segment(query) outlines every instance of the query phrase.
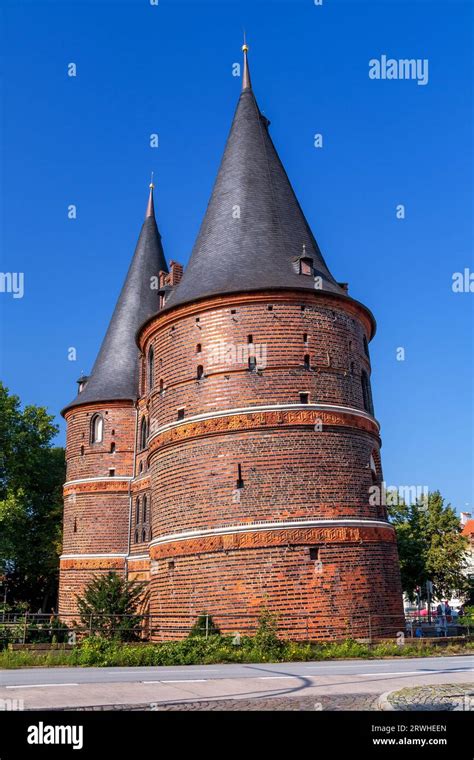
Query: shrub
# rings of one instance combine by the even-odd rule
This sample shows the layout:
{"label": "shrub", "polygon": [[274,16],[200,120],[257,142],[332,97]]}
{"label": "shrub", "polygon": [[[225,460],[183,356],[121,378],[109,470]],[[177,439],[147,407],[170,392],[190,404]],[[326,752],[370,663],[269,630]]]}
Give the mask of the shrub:
{"label": "shrub", "polygon": [[265,608],[260,612],[258,627],[254,636],[251,640],[252,644],[252,648],[257,654],[261,656],[262,661],[277,657],[282,652],[283,644],[278,637],[278,633],[277,616]]}
{"label": "shrub", "polygon": [[211,615],[210,615],[205,611],[201,612],[201,613],[189,632],[189,637],[203,636],[206,637],[210,635],[220,635],[220,629],[214,621]]}
{"label": "shrub", "polygon": [[77,601],[80,617],[84,630],[97,634],[102,637],[124,641],[131,641],[139,639],[141,627],[141,618],[137,613],[137,607],[145,588],[145,584],[127,581],[114,572],[110,572],[106,575],[96,577],[86,587],[82,596]]}

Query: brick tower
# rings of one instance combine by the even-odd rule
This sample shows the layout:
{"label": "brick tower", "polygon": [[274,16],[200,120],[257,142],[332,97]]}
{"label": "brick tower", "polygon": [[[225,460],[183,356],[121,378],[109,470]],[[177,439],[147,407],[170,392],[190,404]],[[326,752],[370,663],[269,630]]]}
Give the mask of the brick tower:
{"label": "brick tower", "polygon": [[[156,234],[152,264],[160,269],[157,305],[146,293],[146,304],[122,325],[113,347],[107,337],[89,381],[68,410],[68,481],[66,485],[65,544],[61,575],[62,606],[90,573],[110,566],[123,568],[132,577],[149,578],[149,612],[161,620],[159,636],[166,637],[207,609],[224,631],[244,630],[264,606],[278,613],[282,631],[293,637],[329,638],[391,634],[400,627],[403,610],[395,535],[383,506],[371,504],[370,489],[382,481],[379,428],[371,405],[369,343],[376,329],[371,311],[348,295],[348,285],[337,283],[329,271],[268,133],[269,121],[260,112],[253,92],[244,44],[243,87],[210,201],[186,270],[173,263],[167,274]],[[93,383],[102,354],[120,354],[125,338],[130,354],[128,393],[109,394],[108,383],[115,382],[115,370]],[[91,442],[82,458],[79,450],[96,413],[102,414],[108,432],[111,414],[123,436],[122,449],[110,454],[110,434],[105,433],[100,453]],[[144,277],[125,283],[140,297],[144,296]],[[124,464],[111,480],[106,471],[121,454]],[[129,339],[135,329],[140,359]],[[133,359],[140,365],[140,388]]]}
{"label": "brick tower", "polygon": [[67,422],[66,456],[67,466],[67,481],[64,487],[64,521],[63,552],[60,563],[59,611],[64,614],[76,611],[75,598],[94,575],[111,570],[127,573],[128,565],[132,498],[131,493],[136,449],[139,355],[135,340],[136,329],[158,309],[158,296],[153,284],[160,270],[166,271],[166,263],[155,219],[152,184],[150,192],[146,214],[134,255],[109,326],[90,376],[78,379],[79,391],[76,397],[62,412]]}

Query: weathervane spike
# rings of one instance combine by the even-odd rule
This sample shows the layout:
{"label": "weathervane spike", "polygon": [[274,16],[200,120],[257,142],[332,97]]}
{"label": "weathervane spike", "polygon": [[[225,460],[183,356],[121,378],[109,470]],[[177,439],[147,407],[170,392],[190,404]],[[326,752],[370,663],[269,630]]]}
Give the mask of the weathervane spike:
{"label": "weathervane spike", "polygon": [[244,55],[243,71],[242,84],[242,90],[251,89],[251,83],[249,70],[247,53],[249,48],[246,42],[246,35],[244,29],[244,42],[242,46],[243,55]]}
{"label": "weathervane spike", "polygon": [[146,219],[150,217],[154,217],[154,210],[153,191],[155,186],[153,180],[154,176],[154,172],[152,170],[151,175],[151,180],[149,186],[149,195],[145,218]]}

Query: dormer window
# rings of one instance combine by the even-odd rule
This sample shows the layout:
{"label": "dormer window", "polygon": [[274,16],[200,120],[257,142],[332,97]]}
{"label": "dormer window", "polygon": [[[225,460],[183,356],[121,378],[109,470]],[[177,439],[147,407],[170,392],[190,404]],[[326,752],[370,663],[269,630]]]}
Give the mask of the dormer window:
{"label": "dormer window", "polygon": [[304,275],[313,276],[313,262],[312,258],[306,256],[302,256],[299,260],[299,274]]}
{"label": "dormer window", "polygon": [[91,444],[100,443],[103,439],[103,419],[100,414],[96,414],[91,418],[90,429],[90,440]]}
{"label": "dormer window", "polygon": [[87,383],[88,377],[83,375],[77,380],[78,386],[78,392],[81,393],[84,389]]}

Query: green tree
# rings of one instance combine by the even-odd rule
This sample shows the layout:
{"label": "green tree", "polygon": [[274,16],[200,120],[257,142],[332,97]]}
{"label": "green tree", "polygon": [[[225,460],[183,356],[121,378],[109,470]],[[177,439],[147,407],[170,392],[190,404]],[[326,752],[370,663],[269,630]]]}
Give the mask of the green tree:
{"label": "green tree", "polygon": [[123,641],[130,641],[139,638],[141,627],[141,617],[137,612],[138,605],[142,600],[146,584],[137,582],[129,582],[115,572],[110,572],[105,575],[98,576],[88,583],[82,596],[77,599],[78,608],[82,625],[88,631],[99,635],[105,638],[116,639]]}
{"label": "green tree", "polygon": [[437,599],[448,598],[453,595],[466,593],[468,584],[464,572],[467,541],[460,531],[459,519],[451,505],[445,505],[439,490],[428,494],[426,499],[420,498],[412,505],[400,504],[388,507],[390,519],[396,529],[403,589],[412,601],[415,597],[415,588],[420,585],[424,594],[426,581],[433,581],[434,594]]}
{"label": "green tree", "polygon": [[32,405],[21,408],[19,397],[10,394],[7,388],[0,382],[0,571],[10,604],[28,603],[31,609],[48,609],[56,603],[62,517],[62,485],[65,479],[65,467],[64,450],[51,445],[59,430],[45,408]]}

